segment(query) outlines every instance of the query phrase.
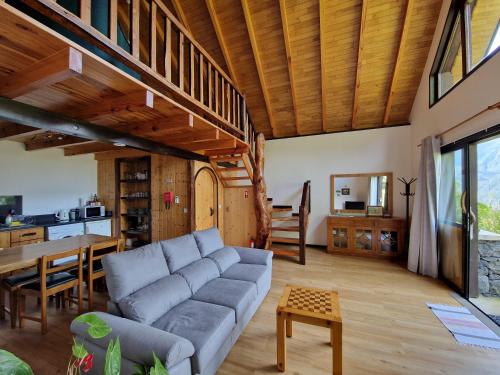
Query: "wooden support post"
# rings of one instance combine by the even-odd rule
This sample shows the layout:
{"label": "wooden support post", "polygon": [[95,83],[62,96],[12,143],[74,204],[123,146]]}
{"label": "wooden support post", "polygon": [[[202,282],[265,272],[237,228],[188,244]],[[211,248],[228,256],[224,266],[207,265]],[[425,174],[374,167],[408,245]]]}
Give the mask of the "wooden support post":
{"label": "wooden support post", "polygon": [[153,71],[157,71],[157,35],[156,31],[157,17],[157,5],[154,1],[151,3],[150,24],[151,42],[150,45],[150,65]]}
{"label": "wooden support post", "polygon": [[200,51],[199,68],[199,75],[200,95],[200,100],[201,104],[204,104],[204,86],[205,88],[204,81],[204,60],[203,55]]}
{"label": "wooden support post", "polygon": [[166,29],[165,36],[166,34],[165,43],[165,74],[168,82],[172,82],[172,55],[171,42],[172,36],[171,21],[167,16],[166,21]]}
{"label": "wooden support post", "polygon": [[194,46],[191,42],[190,45],[190,93],[191,97],[195,98],[195,51]]}
{"label": "wooden support post", "polygon": [[270,233],[271,223],[271,219],[269,211],[267,207],[267,197],[266,186],[264,178],[264,153],[265,139],[263,134],[259,133],[256,140],[255,161],[255,165],[253,181],[255,196],[255,203],[257,223],[256,248],[264,248]]}
{"label": "wooden support post", "polygon": [[132,54],[136,59],[140,59],[140,0],[132,0]]}
{"label": "wooden support post", "polygon": [[213,110],[212,105],[213,86],[212,85],[212,66],[210,62],[208,62],[208,105],[209,109]]}
{"label": "wooden support post", "polygon": [[83,22],[88,25],[91,25],[91,0],[80,0],[80,17]]}
{"label": "wooden support post", "polygon": [[179,86],[182,91],[184,91],[184,39],[184,34],[181,32],[179,35],[179,59],[178,63],[179,69]]}
{"label": "wooden support post", "polygon": [[109,7],[109,36],[113,44],[117,44],[117,27],[118,17],[117,0],[110,0]]}

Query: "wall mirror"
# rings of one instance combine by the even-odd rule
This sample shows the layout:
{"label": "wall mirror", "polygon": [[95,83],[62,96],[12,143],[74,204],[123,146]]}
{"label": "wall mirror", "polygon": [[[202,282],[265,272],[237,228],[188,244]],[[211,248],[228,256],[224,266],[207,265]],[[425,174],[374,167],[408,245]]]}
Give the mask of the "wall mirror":
{"label": "wall mirror", "polygon": [[340,174],[335,175],[331,175],[331,214],[354,213],[362,214],[366,212],[368,206],[383,206],[383,215],[392,216],[392,201],[393,197],[392,188],[393,179],[392,172],[383,172],[381,173]]}

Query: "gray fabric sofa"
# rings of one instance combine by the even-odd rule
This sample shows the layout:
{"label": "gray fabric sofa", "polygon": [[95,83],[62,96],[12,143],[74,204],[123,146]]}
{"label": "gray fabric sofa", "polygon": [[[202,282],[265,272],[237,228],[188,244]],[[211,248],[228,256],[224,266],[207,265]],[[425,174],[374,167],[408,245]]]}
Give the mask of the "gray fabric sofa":
{"label": "gray fabric sofa", "polygon": [[195,232],[184,236],[151,244],[135,250],[106,256],[103,260],[109,294],[108,313],[96,312],[113,330],[105,339],[94,340],[86,333],[87,325],[74,321],[70,329],[94,356],[94,374],[100,374],[103,368],[108,341],[120,337],[122,356],[122,374],[134,374],[136,364],[152,365],[153,351],[165,364],[171,375],[211,375],[215,373],[266,296],[271,286],[272,266],[272,252],[258,249],[225,246],[216,227],[208,230]]}

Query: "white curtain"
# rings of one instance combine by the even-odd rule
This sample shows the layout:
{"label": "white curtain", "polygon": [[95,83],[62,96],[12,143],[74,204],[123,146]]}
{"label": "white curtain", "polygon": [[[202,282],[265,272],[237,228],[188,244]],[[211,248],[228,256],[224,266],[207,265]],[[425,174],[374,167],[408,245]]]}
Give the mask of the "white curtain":
{"label": "white curtain", "polygon": [[421,158],[412,214],[408,260],[408,268],[410,271],[437,278],[438,274],[438,261],[437,238],[438,221],[437,220],[438,194],[439,190],[441,157],[440,150],[440,140],[434,137],[427,137],[422,141],[421,152]]}

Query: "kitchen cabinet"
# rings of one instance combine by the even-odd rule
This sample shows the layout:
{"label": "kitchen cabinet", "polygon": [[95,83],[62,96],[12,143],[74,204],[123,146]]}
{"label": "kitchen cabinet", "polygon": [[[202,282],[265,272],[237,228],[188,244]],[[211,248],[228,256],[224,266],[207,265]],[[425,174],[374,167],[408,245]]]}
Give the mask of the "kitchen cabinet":
{"label": "kitchen cabinet", "polygon": [[44,242],[44,227],[33,227],[35,228],[22,229],[18,230],[14,230],[10,232],[11,236],[10,240],[11,244],[10,243],[11,247],[28,244],[27,242],[31,243]]}
{"label": "kitchen cabinet", "polygon": [[10,247],[10,232],[0,232],[0,249],[6,248]]}

